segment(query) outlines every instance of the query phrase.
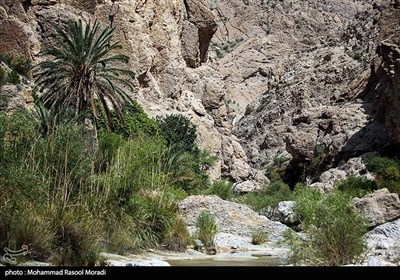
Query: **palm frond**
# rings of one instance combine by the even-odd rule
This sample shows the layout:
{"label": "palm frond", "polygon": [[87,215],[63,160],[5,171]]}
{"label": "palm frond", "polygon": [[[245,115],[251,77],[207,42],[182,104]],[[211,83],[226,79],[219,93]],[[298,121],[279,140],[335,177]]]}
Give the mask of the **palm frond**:
{"label": "palm frond", "polygon": [[46,48],[38,54],[46,59],[34,66],[32,71],[35,82],[34,92],[51,111],[57,111],[65,107],[75,109],[75,114],[91,112],[92,116],[96,122],[99,117],[99,113],[105,115],[107,121],[111,121],[110,104],[116,111],[119,118],[123,120],[121,109],[123,103],[130,103],[132,99],[125,89],[133,91],[134,87],[133,83],[134,73],[128,69],[113,64],[128,63],[129,57],[114,52],[122,46],[117,42],[111,42],[115,28],[108,26],[102,29],[97,21],[84,25],[82,21],[69,21],[65,27],[56,29],[57,35],[54,39],[53,46]]}

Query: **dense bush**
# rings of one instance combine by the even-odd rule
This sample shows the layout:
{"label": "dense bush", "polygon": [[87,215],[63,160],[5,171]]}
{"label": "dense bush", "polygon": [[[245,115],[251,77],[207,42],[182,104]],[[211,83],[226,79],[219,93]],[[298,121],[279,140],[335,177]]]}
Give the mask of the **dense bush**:
{"label": "dense bush", "polygon": [[[126,139],[139,136],[141,134],[152,137],[160,134],[160,129],[156,121],[148,117],[141,106],[137,101],[133,101],[132,104],[127,104],[123,106],[122,111],[124,114],[124,119],[122,122],[119,118],[116,111],[111,111],[111,131],[122,136]],[[99,127],[104,129],[108,127],[107,126],[104,116],[101,116],[99,122]]]}
{"label": "dense bush", "polygon": [[20,78],[18,74],[15,70],[11,70],[13,71],[9,72],[7,79],[7,82],[14,85],[20,84]]}
{"label": "dense bush", "polygon": [[211,187],[207,193],[209,194],[216,195],[225,200],[230,200],[232,197],[232,188],[233,184],[232,183],[228,181],[227,181],[222,180],[213,182]]}
{"label": "dense bush", "polygon": [[387,188],[389,191],[399,193],[400,195],[400,159],[396,158],[392,158],[376,156],[366,156],[365,159],[367,167],[371,172],[375,173],[376,177],[375,181],[377,186],[380,188]]}
{"label": "dense bush", "polygon": [[349,194],[354,197],[362,197],[367,194],[377,189],[377,186],[375,182],[366,179],[361,177],[351,176],[349,176],[346,180],[342,181],[339,181],[336,186],[338,189]]}
{"label": "dense bush", "polygon": [[172,147],[173,151],[176,152],[176,151],[193,152],[196,148],[196,138],[197,140],[196,130],[195,126],[192,124],[188,118],[182,115],[176,114],[163,117],[157,117],[157,122],[160,127],[162,134],[167,142],[168,146]]}
{"label": "dense bush", "polygon": [[18,56],[11,59],[11,61],[9,63],[10,67],[17,73],[20,75],[27,76],[32,66],[31,61],[28,59],[22,56]]}
{"label": "dense bush", "polygon": [[314,265],[324,265],[333,266],[357,263],[362,255],[365,251],[366,247],[365,241],[363,236],[367,232],[366,221],[354,211],[351,200],[351,196],[343,192],[337,191],[328,195],[322,195],[316,190],[309,189],[300,187],[296,189],[296,213],[301,216],[303,230],[307,234],[307,238],[301,239],[290,233],[286,234],[286,240],[292,251],[292,261],[296,263],[302,263]]}
{"label": "dense bush", "polygon": [[252,207],[256,211],[258,211],[269,206],[273,208],[277,206],[279,202],[287,200],[293,200],[293,194],[288,185],[281,181],[276,181],[265,185],[263,189],[257,192],[247,194],[241,197],[238,197],[237,200],[242,203],[244,203]]}

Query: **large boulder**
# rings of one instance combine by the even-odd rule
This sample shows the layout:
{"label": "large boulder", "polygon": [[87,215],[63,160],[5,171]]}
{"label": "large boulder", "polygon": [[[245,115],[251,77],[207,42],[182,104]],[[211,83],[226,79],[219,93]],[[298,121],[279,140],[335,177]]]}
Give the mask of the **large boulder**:
{"label": "large boulder", "polygon": [[236,183],[233,187],[233,191],[234,193],[243,194],[247,193],[260,191],[263,187],[262,184],[259,183],[253,180],[249,180],[247,181]]}
{"label": "large boulder", "polygon": [[400,265],[400,219],[396,219],[398,220],[392,222],[386,223],[375,228],[369,232],[365,235],[369,251],[367,261],[368,265]]}
{"label": "large boulder", "polygon": [[355,198],[353,202],[356,209],[359,213],[367,218],[369,222],[369,227],[372,228],[383,224],[400,218],[400,202],[398,194],[394,193],[391,193],[385,188],[376,191],[361,198]]}
{"label": "large boulder", "polygon": [[345,163],[334,168],[329,169],[321,174],[317,182],[310,184],[309,187],[318,189],[323,193],[328,193],[334,190],[334,187],[337,182],[345,180],[350,176],[361,177],[367,180],[374,180],[375,177],[368,170],[364,162],[363,158],[366,154],[364,156],[360,157],[351,158]]}
{"label": "large boulder", "polygon": [[[196,219],[202,211],[207,210],[214,215],[218,228],[218,232],[246,238],[250,243],[251,239],[252,233],[260,229],[266,232],[269,240],[270,241],[274,242],[282,239],[283,232],[289,228],[279,222],[271,221],[266,217],[262,216],[250,209],[249,206],[233,202],[223,200],[215,195],[208,196],[202,195],[190,196],[179,203],[179,208],[188,225],[189,232],[193,233],[195,230]],[[238,238],[243,241],[243,238]]]}
{"label": "large boulder", "polygon": [[268,207],[260,211],[260,214],[265,216],[271,220],[280,222],[286,225],[291,227],[294,226],[301,224],[300,223],[299,217],[296,215],[295,210],[296,202],[294,201],[282,201],[278,203],[277,207],[273,208],[272,207]]}

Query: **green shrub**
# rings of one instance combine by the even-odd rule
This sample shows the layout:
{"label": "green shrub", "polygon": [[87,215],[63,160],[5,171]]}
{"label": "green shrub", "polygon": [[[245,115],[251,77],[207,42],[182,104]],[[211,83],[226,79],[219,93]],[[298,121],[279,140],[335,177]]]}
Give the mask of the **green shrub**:
{"label": "green shrub", "polygon": [[361,177],[351,176],[349,176],[346,180],[338,182],[336,186],[338,189],[349,194],[354,197],[362,197],[367,194],[377,189],[377,186],[375,182],[366,179]]}
{"label": "green shrub", "polygon": [[17,73],[24,76],[27,76],[32,66],[31,61],[28,59],[22,56],[17,56],[10,61],[10,67]]}
{"label": "green shrub", "polygon": [[12,70],[8,75],[7,81],[9,82],[7,83],[10,83],[14,85],[20,84],[20,78],[18,74],[15,70]]}
{"label": "green shrub", "polygon": [[220,181],[215,181],[212,185],[210,189],[209,194],[213,194],[216,195],[225,200],[230,200],[232,197],[232,182],[222,180]]}
{"label": "green shrub", "polygon": [[0,53],[0,62],[4,62],[6,65],[10,66],[11,62],[13,58],[11,54],[7,53]]}
{"label": "green shrub", "polygon": [[207,247],[213,247],[214,245],[214,239],[216,234],[218,230],[214,215],[213,215],[207,210],[203,210],[199,215],[196,220],[196,237]]}
{"label": "green shrub", "polygon": [[265,232],[261,229],[257,230],[252,233],[252,244],[257,245],[259,245],[265,243],[267,240],[267,236]]}
{"label": "green shrub", "polygon": [[273,208],[277,206],[279,202],[293,199],[293,193],[290,189],[288,185],[281,181],[276,181],[269,184],[265,185],[261,191],[250,193],[238,198],[239,202],[244,203],[250,206],[253,210],[258,211],[269,206]]}
{"label": "green shrub", "polygon": [[[49,258],[54,250],[54,245],[55,233],[46,215],[46,211],[39,209],[30,204],[26,203],[20,210],[13,213],[11,220],[7,221],[8,225],[8,232],[9,236],[7,239],[7,244],[2,244],[5,246],[13,250],[19,250],[22,245],[28,245],[28,254],[25,258],[29,258],[44,261]],[[4,216],[3,216],[3,223],[5,218]]]}
{"label": "green shrub", "polygon": [[360,260],[360,256],[365,252],[366,246],[364,238],[364,234],[367,232],[366,221],[354,211],[351,196],[343,192],[337,191],[326,196],[317,193],[316,191],[303,188],[299,188],[295,191],[297,196],[296,203],[296,210],[302,221],[302,227],[307,236],[305,239],[300,239],[292,234],[285,234],[287,243],[292,249],[293,259],[306,264],[335,266],[356,263]]}
{"label": "green shrub", "polygon": [[[143,135],[147,137],[152,137],[156,136],[160,134],[160,129],[156,121],[148,117],[148,116],[144,111],[141,105],[137,101],[133,101],[132,104],[127,104],[123,106],[122,111],[124,114],[124,121],[122,122],[119,118],[116,111],[111,111],[111,131],[122,136],[126,139],[142,136]],[[99,127],[104,129],[108,127],[104,116],[101,116],[99,120]]]}
{"label": "green shrub", "polygon": [[0,88],[5,84],[7,80],[7,76],[5,70],[4,71],[3,67],[0,66]]}
{"label": "green shrub", "polygon": [[157,117],[157,122],[161,130],[162,135],[163,135],[167,142],[167,145],[173,148],[173,151],[193,152],[196,147],[196,138],[197,140],[196,130],[195,126],[192,124],[188,118],[182,115],[174,114],[163,117]]}
{"label": "green shrub", "polygon": [[193,172],[195,179],[204,175],[202,168],[207,164],[208,157],[199,153],[197,157],[190,153],[190,160],[178,159],[171,165],[171,156],[168,152],[165,140],[157,136],[142,134],[127,139],[115,133],[103,130],[99,130],[99,148],[96,154],[92,152],[84,127],[74,122],[57,122],[44,132],[42,123],[35,115],[28,112],[19,112],[9,115],[0,112],[0,247],[9,246],[18,250],[22,244],[31,244],[32,252],[27,258],[50,261],[58,265],[93,265],[99,262],[99,250],[121,253],[132,252],[164,244],[170,249],[183,250],[187,243],[186,227],[178,215],[177,201],[187,195],[177,181],[178,174],[185,174],[185,169]]}
{"label": "green shrub", "polygon": [[386,188],[390,191],[400,194],[400,160],[396,158],[392,158],[375,156],[366,156],[364,159],[366,163],[368,169],[376,175],[375,181],[377,186],[380,188]]}

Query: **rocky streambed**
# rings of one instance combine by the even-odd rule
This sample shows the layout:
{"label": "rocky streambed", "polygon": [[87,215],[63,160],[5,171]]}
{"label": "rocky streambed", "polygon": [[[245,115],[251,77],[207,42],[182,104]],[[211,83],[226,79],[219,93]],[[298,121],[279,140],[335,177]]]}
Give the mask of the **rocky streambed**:
{"label": "rocky streambed", "polygon": [[[140,255],[124,257],[108,254],[103,254],[109,265],[124,266],[282,266],[289,265],[288,260],[289,249],[282,244],[283,234],[286,230],[291,230],[287,225],[293,212],[294,202],[281,202],[275,210],[274,215],[269,218],[252,210],[246,205],[224,200],[216,196],[201,196],[191,196],[183,200],[179,205],[180,210],[187,223],[190,232],[194,233],[196,217],[204,210],[209,210],[215,217],[218,228],[218,232],[214,240],[217,253],[213,255],[209,255],[190,249],[183,253],[160,250],[152,250]],[[360,265],[365,266],[400,266],[400,201],[398,195],[389,192],[385,189],[381,189],[360,199],[355,199],[354,203],[359,212],[370,221],[370,230],[365,236],[368,248],[366,256]],[[268,237],[268,241],[260,245],[252,245],[252,233],[258,230],[264,231]]]}

